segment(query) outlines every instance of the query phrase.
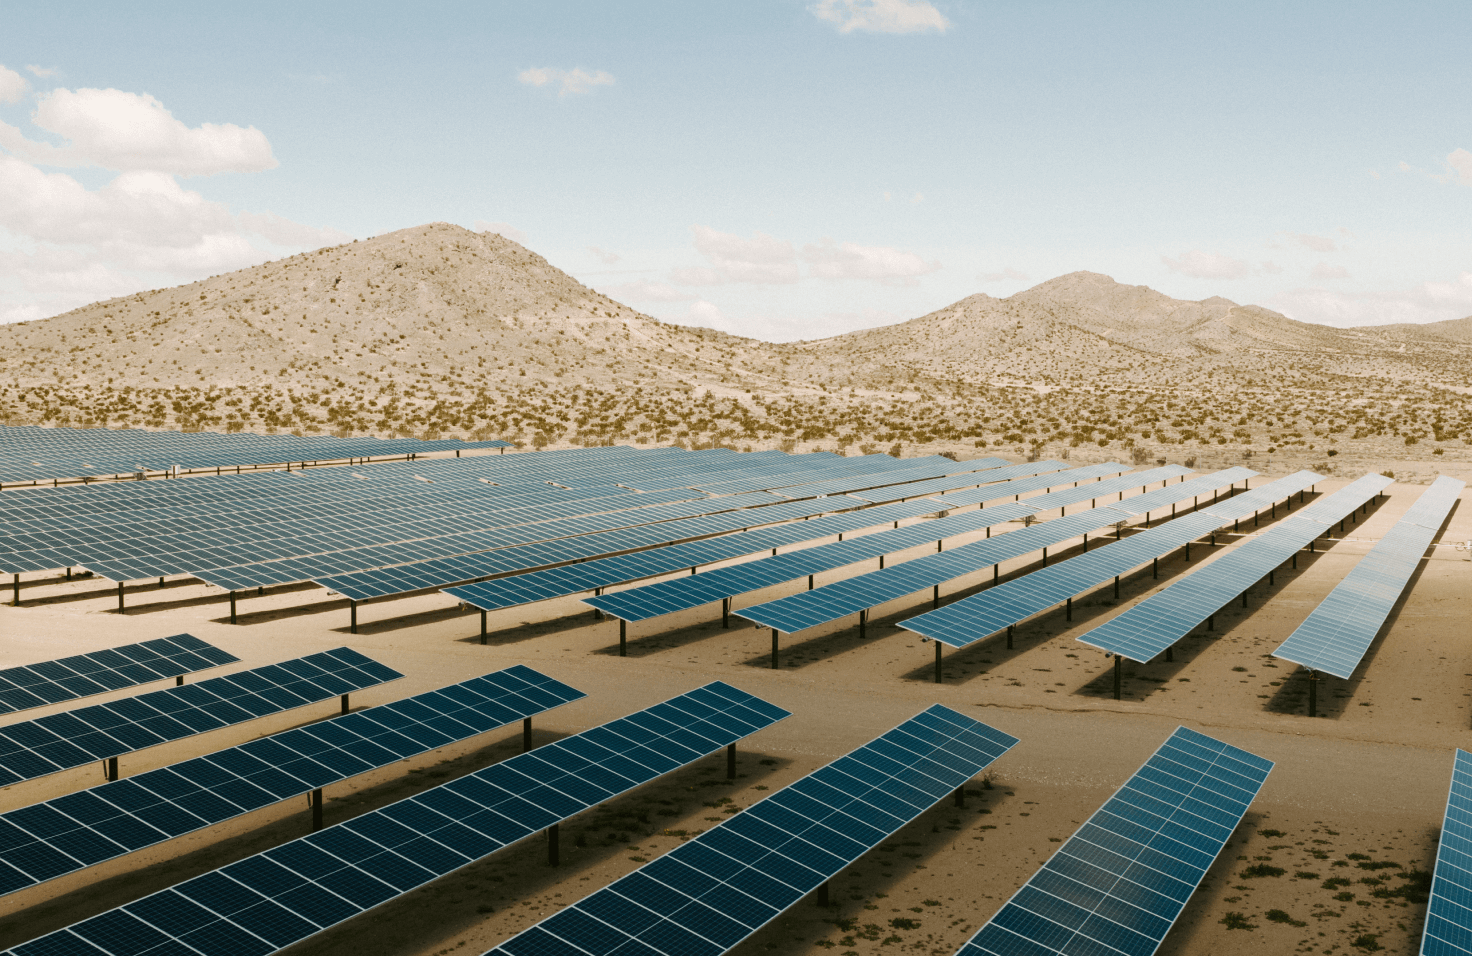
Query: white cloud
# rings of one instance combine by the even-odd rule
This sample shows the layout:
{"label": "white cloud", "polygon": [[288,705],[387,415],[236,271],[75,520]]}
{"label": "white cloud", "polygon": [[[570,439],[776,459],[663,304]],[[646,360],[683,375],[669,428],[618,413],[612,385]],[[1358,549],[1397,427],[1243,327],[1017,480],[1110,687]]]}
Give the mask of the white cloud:
{"label": "white cloud", "polygon": [[1333,280],[1350,278],[1350,274],[1346,268],[1339,266],[1331,266],[1321,261],[1314,266],[1310,274],[1314,280]]}
{"label": "white cloud", "polygon": [[816,277],[828,279],[871,279],[887,284],[915,285],[919,276],[939,270],[942,266],[938,261],[926,263],[919,255],[890,247],[869,247],[850,242],[836,244],[830,239],[824,239],[820,245],[805,245],[802,258],[810,264],[810,273]]}
{"label": "white cloud", "polygon": [[14,103],[20,101],[28,91],[28,82],[18,73],[0,65],[0,102],[7,103]]}
{"label": "white cloud", "polygon": [[[233,125],[184,126],[154,98],[111,90],[56,90],[44,95],[32,118],[37,127],[69,141],[60,147],[30,140],[17,128],[0,124],[0,180],[0,322],[62,312],[101,298],[203,277],[256,264],[283,253],[349,240],[341,231],[305,226],[270,212],[238,212],[180,184],[178,175],[269,169],[276,163],[263,133]],[[121,170],[111,181],[92,189],[67,173],[44,170],[37,165],[92,165]]]}
{"label": "white cloud", "polygon": [[1446,165],[1455,175],[1460,185],[1472,186],[1472,153],[1465,149],[1459,148],[1448,155],[1446,159]]}
{"label": "white cloud", "polygon": [[27,71],[38,78],[45,79],[59,75],[61,71],[56,68],[45,68],[35,64],[28,64],[26,67]]}
{"label": "white cloud", "polygon": [[795,283],[800,277],[796,253],[791,243],[760,233],[748,239],[697,224],[691,227],[695,247],[711,263],[710,267],[682,268],[670,271],[671,282],[688,285],[713,285],[729,283],[782,284]]}
{"label": "white cloud", "polygon": [[32,163],[64,167],[93,166],[122,171],[145,171],[187,176],[234,172],[258,172],[278,166],[265,135],[253,127],[207,123],[193,129],[178,120],[154,97],[111,89],[56,89],[42,96],[31,120],[36,126],[70,142],[62,147],[26,139],[19,129],[0,122],[0,147]]}
{"label": "white cloud", "polygon": [[1268,300],[1265,304],[1295,319],[1341,327],[1403,323],[1420,324],[1454,319],[1472,315],[1472,272],[1462,272],[1455,278],[1438,282],[1426,282],[1408,290],[1348,293],[1319,287],[1292,290]]}
{"label": "white cloud", "polygon": [[614,77],[605,71],[599,70],[590,72],[580,68],[569,70],[550,68],[528,68],[518,73],[517,78],[523,84],[539,87],[555,84],[559,85],[559,96],[589,93],[596,86],[612,85],[616,82]]}
{"label": "white cloud", "polygon": [[1213,279],[1239,279],[1248,275],[1250,268],[1246,262],[1223,255],[1195,250],[1190,250],[1175,259],[1162,255],[1160,260],[1170,270],[1192,278]]}
{"label": "white cloud", "polygon": [[1318,252],[1331,252],[1336,251],[1337,247],[1333,239],[1309,234],[1294,234],[1289,236],[1302,247]]}
{"label": "white cloud", "polygon": [[496,233],[517,243],[524,243],[527,237],[523,231],[503,222],[480,220],[475,220],[472,225],[474,231]]}
{"label": "white cloud", "polygon": [[847,34],[856,31],[895,34],[903,34],[932,31],[942,33],[950,27],[950,23],[931,3],[924,0],[820,0],[809,9],[819,19],[835,24],[840,33]]}
{"label": "white cloud", "polygon": [[1005,267],[1000,272],[983,273],[978,275],[978,279],[984,282],[1013,281],[1027,281],[1029,277],[1025,274],[1011,267]]}
{"label": "white cloud", "polygon": [[605,265],[612,265],[618,262],[622,258],[618,254],[603,250],[595,246],[589,246],[587,249]]}
{"label": "white cloud", "polygon": [[598,291],[618,301],[652,301],[665,302],[686,301],[697,299],[695,295],[683,292],[667,284],[642,279],[631,282],[600,287]]}

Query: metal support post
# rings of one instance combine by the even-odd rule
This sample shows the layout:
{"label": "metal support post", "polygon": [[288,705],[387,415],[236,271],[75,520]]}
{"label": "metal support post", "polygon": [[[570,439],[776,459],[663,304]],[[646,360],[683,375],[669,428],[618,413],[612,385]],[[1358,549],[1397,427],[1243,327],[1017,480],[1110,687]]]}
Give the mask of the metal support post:
{"label": "metal support post", "polygon": [[779,669],[779,636],[776,628],[771,628],[771,669]]}
{"label": "metal support post", "polygon": [[548,865],[555,867],[560,865],[559,854],[559,824],[554,823],[547,829],[548,843]]}
{"label": "metal support post", "polygon": [[312,818],[311,830],[314,832],[321,830],[324,824],[323,817],[323,789],[317,788],[311,792],[310,799]]}
{"label": "metal support post", "polygon": [[109,782],[116,782],[119,778],[118,758],[115,756],[107,759],[105,763],[105,779]]}
{"label": "metal support post", "polygon": [[1121,700],[1121,673],[1122,659],[1118,654],[1114,655],[1113,680],[1113,694],[1116,701]]}
{"label": "metal support post", "polygon": [[942,643],[935,639],[935,663],[934,682],[938,684],[942,683]]}
{"label": "metal support post", "polygon": [[627,657],[626,621],[620,618],[619,625],[619,657]]}
{"label": "metal support post", "polygon": [[525,717],[522,722],[523,753],[529,752],[532,748],[532,719],[529,717]]}
{"label": "metal support post", "polygon": [[1158,579],[1158,557],[1152,559],[1152,579]]}
{"label": "metal support post", "polygon": [[1072,598],[1070,597],[1066,599],[1066,621],[1072,621]]}
{"label": "metal support post", "polygon": [[349,712],[350,706],[350,694],[342,694],[340,698],[340,713],[345,715]]}
{"label": "metal support post", "polygon": [[183,686],[185,682],[184,675],[176,675],[176,686]]}
{"label": "metal support post", "polygon": [[825,880],[817,889],[816,905],[821,908],[825,908],[829,906],[829,882]]}
{"label": "metal support post", "polygon": [[994,564],[994,579],[993,583],[995,587],[999,582],[999,564]]}
{"label": "metal support post", "polygon": [[1165,654],[1165,658],[1166,662],[1173,662],[1173,645],[1166,647]]}
{"label": "metal support post", "polygon": [[729,596],[722,599],[722,625],[723,629],[729,629],[729,616],[731,599]]}
{"label": "metal support post", "polygon": [[884,567],[884,555],[880,555],[878,559],[878,566],[881,571]]}
{"label": "metal support post", "polygon": [[487,611],[484,609],[480,609],[480,643],[484,646],[487,642],[488,633],[487,624]]}
{"label": "metal support post", "polygon": [[1244,589],[1242,596],[1242,607],[1245,608],[1247,607],[1247,590]]}
{"label": "metal support post", "polygon": [[868,613],[868,609],[864,609],[859,612],[859,636],[861,640],[866,638],[866,629]]}
{"label": "metal support post", "polygon": [[1083,552],[1087,554],[1088,548],[1088,538],[1087,533],[1083,533]]}
{"label": "metal support post", "polygon": [[1042,566],[1046,569],[1048,558],[1047,549],[1046,547],[1042,549]]}
{"label": "metal support post", "polygon": [[230,622],[232,625],[237,623],[237,592],[231,589],[230,594]]}
{"label": "metal support post", "polygon": [[1296,570],[1297,562],[1297,551],[1292,555],[1292,560],[1291,567]]}
{"label": "metal support post", "polygon": [[1007,628],[1007,642],[1006,646],[1008,650],[1012,650],[1013,646],[1014,626],[1009,624]]}
{"label": "metal support post", "polygon": [[939,584],[933,585],[933,594],[932,605],[933,609],[937,609],[939,605]]}
{"label": "metal support post", "polygon": [[1317,672],[1311,669],[1309,672],[1309,717],[1316,717],[1316,708],[1317,686],[1318,681]]}
{"label": "metal support post", "polygon": [[1120,579],[1117,574],[1114,578],[1114,598],[1118,599],[1120,595]]}
{"label": "metal support post", "polygon": [[810,591],[814,589],[814,575],[810,574],[808,577],[808,585],[807,589]]}
{"label": "metal support post", "polygon": [[726,758],[727,780],[734,780],[736,776],[736,743],[729,743],[726,749]]}
{"label": "metal support post", "polygon": [[963,784],[954,791],[954,805],[958,808],[965,808],[965,786]]}
{"label": "metal support post", "polygon": [[1207,631],[1214,631],[1214,615],[1209,615],[1207,622]]}
{"label": "metal support post", "polygon": [[1184,546],[1185,558],[1188,562],[1190,559],[1190,542],[1186,542]]}
{"label": "metal support post", "polygon": [[125,613],[124,590],[124,582],[118,581],[117,588],[118,614]]}
{"label": "metal support post", "polygon": [[20,607],[20,587],[19,572],[13,575],[13,606]]}

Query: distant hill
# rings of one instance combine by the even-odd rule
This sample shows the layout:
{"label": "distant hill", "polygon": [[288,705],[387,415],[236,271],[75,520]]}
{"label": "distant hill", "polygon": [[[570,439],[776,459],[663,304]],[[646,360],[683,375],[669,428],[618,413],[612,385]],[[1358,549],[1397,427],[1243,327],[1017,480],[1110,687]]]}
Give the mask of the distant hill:
{"label": "distant hill", "polygon": [[[1076,455],[1143,455],[1142,447],[1186,444],[1224,460],[1289,448],[1314,456],[1340,441],[1373,447],[1379,456],[1424,451],[1433,441],[1461,454],[1472,431],[1472,318],[1430,325],[1340,329],[1297,322],[1270,310],[1217,297],[1188,302],[1091,272],[1072,272],[1001,300],[979,293],[910,321],[819,340],[776,344],[660,321],[595,292],[509,238],[436,223],[299,255],[182,286],[102,301],[49,319],[0,326],[0,420],[21,423],[499,437],[536,444],[630,441],[889,448],[895,443],[936,451],[1073,449]],[[1289,408],[1280,400],[1283,388],[1298,392]]]}

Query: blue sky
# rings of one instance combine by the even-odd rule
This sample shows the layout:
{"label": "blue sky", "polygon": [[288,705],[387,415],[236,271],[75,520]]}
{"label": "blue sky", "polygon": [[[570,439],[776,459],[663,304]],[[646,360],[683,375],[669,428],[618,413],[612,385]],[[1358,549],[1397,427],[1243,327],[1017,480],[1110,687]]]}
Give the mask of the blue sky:
{"label": "blue sky", "polygon": [[440,220],[503,230],[586,283],[656,316],[776,339],[808,338],[916,316],[978,291],[1000,297],[1081,268],[1192,300],[1217,294],[1337,326],[1472,316],[1472,23],[1464,4],[1172,4],[839,0],[607,4],[546,1],[431,5],[255,3],[222,11],[193,4],[31,4],[8,9],[0,59],[0,321],[46,316],[102,297],[187,281],[320,245]]}

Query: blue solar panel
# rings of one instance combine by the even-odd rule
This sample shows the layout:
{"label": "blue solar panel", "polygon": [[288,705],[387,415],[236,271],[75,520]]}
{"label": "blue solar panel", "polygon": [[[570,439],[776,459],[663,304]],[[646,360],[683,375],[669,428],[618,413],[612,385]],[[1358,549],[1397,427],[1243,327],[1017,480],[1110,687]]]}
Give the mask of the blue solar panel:
{"label": "blue solar panel", "polygon": [[1150,661],[1327,530],[1330,525],[1379,494],[1392,480],[1380,475],[1368,475],[1313,505],[1313,517],[1302,511],[1258,537],[1249,540],[1214,561],[1079,637],[1079,641],[1139,662]]}
{"label": "blue solar panel", "polygon": [[[929,555],[739,611],[740,616],[787,634],[823,624],[1001,563],[1131,519],[1132,515],[1110,506],[1087,510],[940,553]],[[1181,500],[1211,489],[1209,483],[1215,479],[1218,487],[1230,483],[1222,478],[1202,478],[1191,483],[1168,486],[1147,494]],[[1027,513],[1036,513],[1038,501],[1053,497],[1048,495],[987,510],[995,517],[1010,517],[1009,509],[1030,509]],[[1141,476],[1129,476],[1128,480],[1139,483]],[[1060,507],[1056,499],[1047,504]]]}
{"label": "blue solar panel", "polygon": [[1458,748],[1455,752],[1451,784],[1439,840],[1436,862],[1420,951],[1423,956],[1469,956],[1472,952],[1472,755]]}
{"label": "blue solar panel", "polygon": [[1049,490],[1063,482],[1082,482],[1113,476],[1129,470],[1128,466],[1112,463],[1080,467],[1061,472],[1046,473],[1027,478],[1016,478],[996,484],[969,490],[952,492],[939,496],[938,500],[953,508],[974,504],[979,505],[1010,496],[1017,496],[1041,489]]}
{"label": "blue solar panel", "polygon": [[936,512],[936,502],[919,501],[863,509],[739,534],[730,535],[493,580],[445,590],[447,594],[478,608],[493,610],[569,595],[761,552],[811,540]]}
{"label": "blue solar panel", "polygon": [[[1067,561],[1028,574],[958,602],[901,622],[901,627],[956,647],[966,646],[1129,571],[1215,530],[1231,518],[1252,512],[1263,503],[1278,500],[1324,478],[1309,472],[1299,472],[1256,490],[1230,498],[1194,514],[1178,518],[1126,539],[1114,542]],[[1160,490],[1170,492],[1191,487],[1190,482]]]}
{"label": "blue solar panel", "polygon": [[1274,656],[1345,679],[1351,676],[1400,597],[1464,486],[1462,481],[1441,475],[1384,537],[1351,570],[1298,628],[1274,652]]}
{"label": "blue solar panel", "polygon": [[238,661],[236,657],[189,634],[172,636],[51,661],[0,670],[0,713],[10,713],[191,673]]}
{"label": "blue solar panel", "polygon": [[781,790],[601,890],[515,936],[490,951],[503,956],[579,956],[610,953],[716,954],[726,952],[980,772],[1017,743],[1017,739],[943,706],[935,705],[875,740]]}
{"label": "blue solar panel", "polygon": [[219,956],[272,953],[464,866],[488,854],[722,748],[789,716],[788,712],[722,682],[714,683],[624,718],[544,746],[340,824],[226,866],[6,951],[13,956],[67,953],[119,956],[164,952]]}
{"label": "blue solar panel", "polygon": [[404,676],[344,646],[334,650],[185,685],[0,727],[0,786],[47,775],[100,760],[374,686]]}
{"label": "blue solar panel", "polygon": [[286,731],[208,755],[0,815],[0,894],[10,893],[313,790],[543,712],[587,695],[519,664],[511,668],[401,700]]}
{"label": "blue solar panel", "polygon": [[1156,951],[1264,783],[1274,763],[1182,726],[958,952],[959,956],[1033,956],[1118,953],[1133,956],[1149,956]]}

